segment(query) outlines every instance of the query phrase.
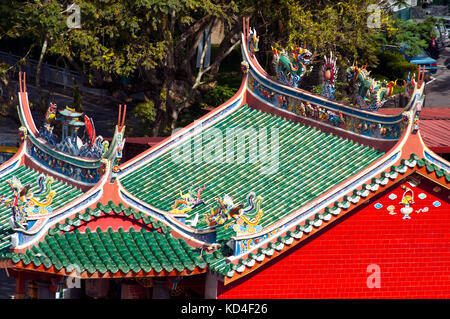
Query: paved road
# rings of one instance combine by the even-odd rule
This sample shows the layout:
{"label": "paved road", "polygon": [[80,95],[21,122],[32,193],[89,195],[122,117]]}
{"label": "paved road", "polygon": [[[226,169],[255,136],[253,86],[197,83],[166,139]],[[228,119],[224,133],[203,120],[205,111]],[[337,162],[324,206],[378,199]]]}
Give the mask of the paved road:
{"label": "paved road", "polygon": [[425,107],[450,107],[450,47],[446,47],[444,51],[441,54],[438,60],[438,70],[436,74],[432,75],[432,79],[426,84],[425,90],[426,98],[425,103]]}

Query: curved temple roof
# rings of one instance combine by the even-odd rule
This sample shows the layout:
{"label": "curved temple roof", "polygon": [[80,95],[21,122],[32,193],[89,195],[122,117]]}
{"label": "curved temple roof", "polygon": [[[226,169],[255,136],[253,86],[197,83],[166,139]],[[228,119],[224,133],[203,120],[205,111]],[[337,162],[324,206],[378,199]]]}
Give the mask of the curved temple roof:
{"label": "curved temple roof", "polygon": [[[262,69],[249,46],[250,41],[248,20],[244,20],[243,46],[244,74],[241,87],[234,97],[195,122],[114,170],[116,146],[106,158],[104,173],[97,182],[88,186],[81,197],[78,189],[62,186],[64,207],[32,234],[20,234],[17,245],[1,252],[0,264],[4,267],[13,267],[67,275],[70,262],[78,265],[84,278],[190,275],[212,270],[224,276],[226,284],[243,276],[289,249],[316,231],[335,221],[368,199],[413,173],[422,174],[447,188],[450,181],[450,164],[429,150],[423,143],[420,133],[420,123],[416,119],[423,102],[423,81],[419,78],[406,108],[394,114],[385,115],[357,109],[275,81]],[[5,189],[3,171],[15,164],[18,176],[23,170],[24,178],[33,176],[32,169],[23,167],[29,154],[24,144],[18,154],[0,168],[0,189]],[[27,106],[26,93],[21,88],[19,113],[30,134],[34,136],[36,130]],[[28,137],[23,143],[44,148],[39,139]],[[123,121],[116,131],[120,136],[117,145],[123,142]],[[5,241],[12,230],[0,230],[0,237]],[[301,102],[313,104],[310,110],[302,110]],[[55,175],[43,165],[40,170]],[[75,157],[67,162],[79,165]],[[219,206],[232,208],[229,212]]]}
{"label": "curved temple roof", "polygon": [[[0,176],[0,194],[5,196],[11,192],[8,182],[11,178],[15,177],[24,185],[28,184],[33,185],[31,192],[36,192],[39,186],[35,184],[39,176],[49,177],[41,173],[24,165],[21,165],[5,174]],[[81,195],[83,191],[61,180],[55,179],[52,184],[52,188],[56,193],[53,199],[51,206],[53,210],[57,210]],[[11,209],[5,205],[0,205],[0,251],[7,249],[11,245],[10,241],[10,237],[13,232],[9,221],[11,216]]]}
{"label": "curved temple roof", "polygon": [[[266,227],[276,222],[335,186],[383,155],[383,153],[364,145],[300,124],[252,108],[247,105],[243,105],[231,114],[204,130],[201,135],[204,141],[202,149],[196,149],[194,139],[189,139],[182,143],[172,152],[168,152],[162,155],[121,178],[120,182],[127,191],[139,200],[163,211],[171,211],[171,207],[178,198],[180,190],[184,192],[193,187],[206,186],[200,196],[209,204],[200,206],[189,212],[188,220],[193,219],[195,214],[203,215],[216,207],[215,198],[227,194],[233,197],[234,202],[247,204],[246,198],[250,191],[262,196],[261,206],[264,212],[258,225]],[[208,145],[206,139],[214,134],[218,137],[222,154],[210,161],[203,156],[202,160],[196,161],[194,156],[206,154]],[[267,134],[267,143],[278,153],[263,158],[258,145],[258,134]],[[233,147],[233,155],[227,154],[227,130],[231,127],[242,132],[236,132]],[[190,154],[184,154],[184,160],[176,160],[175,155],[188,147]],[[255,152],[255,160],[250,159],[251,154],[239,161],[240,152]],[[244,136],[249,128],[254,130],[255,136]],[[200,220],[199,227],[207,228],[207,224]],[[239,143],[245,144],[247,150],[239,148]],[[231,237],[224,234],[220,233],[221,237]]]}
{"label": "curved temple roof", "polygon": [[[154,224],[150,230],[143,228],[136,232],[133,227],[125,231],[121,228],[115,231],[110,227],[104,231],[99,227],[92,231],[88,228],[81,232],[76,228],[69,232],[59,229],[60,224],[45,236],[44,240],[23,252],[13,252],[4,254],[2,258],[10,261],[17,267],[35,270],[43,267],[49,272],[70,274],[75,268],[77,277],[86,277],[125,276],[130,273],[140,276],[161,276],[199,273],[204,271],[209,263],[223,256],[219,252],[202,254],[202,250],[189,246],[184,239],[172,237],[170,228]],[[92,215],[88,213],[80,216],[78,220],[88,220],[98,214],[94,212]],[[113,203],[102,209],[102,213],[118,208]],[[67,219],[66,223],[77,223],[77,219],[73,220]]]}

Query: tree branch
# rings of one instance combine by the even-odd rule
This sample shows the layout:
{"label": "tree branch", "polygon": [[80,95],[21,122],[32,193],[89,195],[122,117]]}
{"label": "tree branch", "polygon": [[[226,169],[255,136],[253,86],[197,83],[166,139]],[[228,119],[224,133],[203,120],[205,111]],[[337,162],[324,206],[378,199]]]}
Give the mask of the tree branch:
{"label": "tree branch", "polygon": [[199,81],[203,75],[209,71],[214,67],[220,64],[226,56],[227,56],[232,52],[235,47],[241,43],[241,39],[239,39],[227,50],[223,56],[215,60],[213,64],[212,64],[208,67],[200,71],[199,69],[199,73],[197,76],[198,81],[195,82],[193,87],[194,89],[198,87],[201,83]]}
{"label": "tree branch", "polygon": [[39,91],[40,89],[40,75],[43,61],[47,48],[48,40],[46,35],[42,46],[40,55],[36,69],[36,73],[35,84]]}
{"label": "tree branch", "polygon": [[182,50],[186,43],[188,39],[195,35],[201,30],[203,31],[210,22],[210,21],[212,17],[211,15],[208,15],[198,20],[189,28],[183,33],[175,49],[176,52],[180,52]]}

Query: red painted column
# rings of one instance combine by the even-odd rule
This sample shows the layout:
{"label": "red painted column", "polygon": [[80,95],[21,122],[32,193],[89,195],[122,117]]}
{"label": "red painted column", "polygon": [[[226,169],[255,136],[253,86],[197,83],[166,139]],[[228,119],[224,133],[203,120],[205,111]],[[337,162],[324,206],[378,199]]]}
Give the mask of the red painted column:
{"label": "red painted column", "polygon": [[25,281],[24,277],[21,272],[18,272],[17,274],[16,281],[16,285],[15,290],[14,299],[25,299],[26,296],[25,291],[25,285],[26,281]]}

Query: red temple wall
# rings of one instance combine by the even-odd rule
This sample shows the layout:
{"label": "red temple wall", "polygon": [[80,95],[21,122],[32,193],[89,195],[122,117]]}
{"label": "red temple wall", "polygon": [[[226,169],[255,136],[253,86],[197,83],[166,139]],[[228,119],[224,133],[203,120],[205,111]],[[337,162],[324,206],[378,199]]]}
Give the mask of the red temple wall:
{"label": "red temple wall", "polygon": [[79,232],[84,233],[88,227],[91,231],[95,231],[98,227],[103,231],[108,231],[109,227],[114,231],[118,231],[120,227],[126,232],[130,230],[130,228],[134,228],[135,231],[139,231],[142,227],[147,230],[153,230],[150,226],[145,225],[141,222],[131,218],[124,216],[122,212],[120,215],[103,215],[99,217],[94,217],[88,222],[84,222],[78,227],[72,226],[72,230],[73,229],[77,228]]}
{"label": "red temple wall", "polygon": [[[219,299],[234,298],[401,298],[450,298],[450,207],[449,200],[450,192],[440,185],[440,191],[436,192],[436,185],[423,178],[417,188],[405,183],[414,193],[413,211],[410,215],[411,219],[403,219],[404,215],[399,210],[405,206],[400,204],[405,190],[401,188],[401,184],[395,185],[381,195],[376,196],[363,206],[350,213],[325,232],[321,232],[283,254],[274,260],[242,278],[225,286],[219,282],[218,295]],[[377,274],[370,270],[370,264],[379,267],[379,287],[369,288],[367,283],[375,283]],[[390,206],[394,207],[393,213],[387,210]],[[382,204],[381,208],[374,207],[377,203]]]}

